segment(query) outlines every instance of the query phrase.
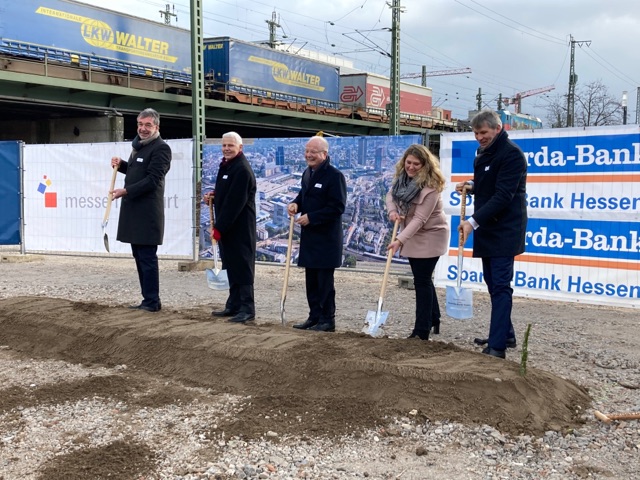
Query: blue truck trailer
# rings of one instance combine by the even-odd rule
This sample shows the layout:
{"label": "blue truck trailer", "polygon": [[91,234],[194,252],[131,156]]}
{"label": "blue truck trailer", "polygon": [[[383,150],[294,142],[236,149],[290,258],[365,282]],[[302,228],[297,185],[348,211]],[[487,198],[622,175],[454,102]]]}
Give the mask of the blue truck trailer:
{"label": "blue truck trailer", "polygon": [[304,101],[316,105],[335,107],[339,101],[339,69],[334,66],[303,57],[264,47],[260,45],[226,37],[204,39],[204,59],[205,77],[214,88],[223,88],[266,98],[296,102]]}
{"label": "blue truck trailer", "polygon": [[76,63],[83,65],[90,64],[94,67],[156,77],[163,76],[186,82],[191,81],[190,32],[186,30],[68,0],[0,0],[0,53],[37,59]]}

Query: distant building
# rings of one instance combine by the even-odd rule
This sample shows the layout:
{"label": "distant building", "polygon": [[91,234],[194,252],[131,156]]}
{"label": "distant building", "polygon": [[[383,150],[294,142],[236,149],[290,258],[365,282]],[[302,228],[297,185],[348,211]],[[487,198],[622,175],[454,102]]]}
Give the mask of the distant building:
{"label": "distant building", "polygon": [[276,162],[276,166],[284,166],[285,164],[285,155],[284,146],[278,146],[276,149],[276,156],[275,154]]}
{"label": "distant building", "polygon": [[289,226],[289,216],[287,212],[287,204],[277,201],[273,201],[272,204],[274,208],[273,213],[272,219],[272,223],[280,227]]}
{"label": "distant building", "polygon": [[382,172],[382,164],[383,158],[385,154],[385,148],[382,146],[378,146],[375,150],[375,161],[374,168],[375,172]]}

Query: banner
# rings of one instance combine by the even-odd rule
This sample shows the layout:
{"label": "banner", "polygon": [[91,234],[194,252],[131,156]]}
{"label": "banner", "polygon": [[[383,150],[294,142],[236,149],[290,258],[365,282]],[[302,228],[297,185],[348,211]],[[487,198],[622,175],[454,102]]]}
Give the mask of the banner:
{"label": "banner", "polygon": [[[522,148],[528,162],[527,199],[529,221],[526,234],[526,252],[516,258],[513,286],[517,295],[601,304],[639,307],[640,289],[640,132],[637,125],[509,132],[510,138]],[[460,219],[460,197],[455,191],[455,183],[473,178],[473,161],[478,144],[471,133],[442,135],[440,154],[444,172],[450,182],[444,194],[445,210],[451,217],[452,232],[449,255],[441,258],[435,271],[438,284],[455,285],[457,277],[457,229]],[[465,246],[465,266],[461,278],[468,288],[484,289],[480,259],[471,259],[473,240],[473,234]],[[473,215],[473,195],[468,198],[466,215]]]}
{"label": "banner", "polygon": [[[25,247],[29,251],[92,253],[106,253],[103,240],[102,224],[107,204],[107,198],[112,172],[109,161],[114,155],[127,160],[131,151],[131,142],[115,143],[26,145],[24,151],[25,174],[24,179]],[[172,150],[171,168],[165,179],[165,225],[164,244],[158,248],[158,255],[176,257],[193,257],[193,192],[192,139],[167,141]],[[120,203],[120,199],[113,201],[106,230],[109,240],[111,253],[131,253],[130,246],[116,241]],[[124,185],[124,175],[119,173],[116,180],[116,189]]]}
{"label": "banner", "polygon": [[[419,135],[402,136],[328,137],[330,159],[332,164],[341,170],[347,180],[347,205],[343,215],[344,243],[344,265],[355,266],[357,261],[386,261],[386,247],[390,240],[392,225],[388,222],[385,207],[385,197],[394,175],[395,165],[409,145],[422,142]],[[257,260],[284,263],[286,254],[289,222],[286,206],[294,200],[300,189],[302,173],[307,168],[304,156],[305,145],[310,138],[263,138],[250,140],[244,139],[243,151],[254,171],[257,182],[256,209],[257,213]],[[204,145],[202,192],[213,190],[221,157],[220,141]],[[203,204],[201,209],[200,230],[200,257],[211,258],[210,223],[208,208]],[[299,226],[295,226],[293,247],[293,262],[297,261]]]}
{"label": "banner", "polygon": [[0,144],[0,170],[2,173],[0,176],[0,208],[0,245],[19,245],[21,240],[20,237],[21,200],[20,195],[20,172],[21,142],[3,141]]}

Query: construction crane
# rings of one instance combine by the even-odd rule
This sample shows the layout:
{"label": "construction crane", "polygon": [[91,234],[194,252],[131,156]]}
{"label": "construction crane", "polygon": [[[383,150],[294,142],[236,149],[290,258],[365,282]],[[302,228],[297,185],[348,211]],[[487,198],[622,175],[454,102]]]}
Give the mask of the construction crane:
{"label": "construction crane", "polygon": [[[501,99],[505,106],[513,105],[516,114],[521,113],[521,102],[522,98],[524,98],[535,95],[548,92],[554,90],[555,86],[553,85],[517,93],[511,98],[507,98]],[[498,109],[501,111],[502,107],[500,99],[499,102]]]}
{"label": "construction crane", "polygon": [[[471,68],[465,67],[467,68],[445,70],[425,72],[424,76],[428,77],[439,76],[454,75],[472,73]],[[408,74],[399,75],[401,79],[405,79],[422,78],[424,73],[410,73]]]}

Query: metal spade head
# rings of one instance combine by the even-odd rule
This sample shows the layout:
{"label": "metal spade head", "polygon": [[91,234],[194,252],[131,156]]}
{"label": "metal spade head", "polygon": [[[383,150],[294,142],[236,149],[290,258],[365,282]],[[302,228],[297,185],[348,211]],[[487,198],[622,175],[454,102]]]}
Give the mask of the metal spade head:
{"label": "metal spade head", "polygon": [[382,327],[385,323],[388,317],[389,312],[381,311],[380,312],[374,311],[368,311],[365,321],[366,323],[362,330],[362,332],[369,335],[373,337],[379,337],[383,335]]}
{"label": "metal spade head", "polygon": [[104,239],[104,242],[105,248],[108,253],[110,253],[109,242],[108,236],[105,230],[103,241]]}
{"label": "metal spade head", "polygon": [[229,285],[228,278],[226,270],[220,270],[206,269],[205,272],[206,272],[207,284],[210,289],[217,290],[225,290],[229,289]]}

